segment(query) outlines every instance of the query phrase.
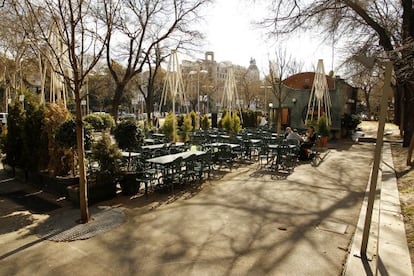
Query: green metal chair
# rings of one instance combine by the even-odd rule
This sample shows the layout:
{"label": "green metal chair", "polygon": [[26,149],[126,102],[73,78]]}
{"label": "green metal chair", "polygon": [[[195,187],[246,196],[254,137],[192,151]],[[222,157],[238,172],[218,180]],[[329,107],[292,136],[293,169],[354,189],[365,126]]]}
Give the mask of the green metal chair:
{"label": "green metal chair", "polygon": [[175,184],[179,184],[182,182],[183,176],[183,169],[182,171],[183,165],[183,158],[179,157],[172,162],[166,165],[163,171],[162,178],[162,186],[167,187],[171,187],[172,193],[174,193],[174,186]]}

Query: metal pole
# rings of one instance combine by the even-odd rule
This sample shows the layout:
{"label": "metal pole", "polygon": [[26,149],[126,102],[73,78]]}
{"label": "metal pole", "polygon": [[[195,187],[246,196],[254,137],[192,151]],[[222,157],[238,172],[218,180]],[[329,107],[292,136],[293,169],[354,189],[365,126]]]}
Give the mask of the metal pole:
{"label": "metal pole", "polygon": [[200,114],[200,99],[199,95],[200,89],[200,67],[197,74],[197,110],[200,117],[201,112]]}
{"label": "metal pole", "polygon": [[367,258],[367,248],[372,218],[373,207],[375,199],[379,168],[381,160],[381,156],[383,143],[383,139],[388,99],[391,94],[391,84],[392,66],[392,62],[385,62],[385,67],[383,93],[381,100],[380,107],[380,114],[378,126],[376,145],[374,156],[374,160],[373,167],[371,174],[370,188],[363,232],[361,247],[360,251],[361,257]]}

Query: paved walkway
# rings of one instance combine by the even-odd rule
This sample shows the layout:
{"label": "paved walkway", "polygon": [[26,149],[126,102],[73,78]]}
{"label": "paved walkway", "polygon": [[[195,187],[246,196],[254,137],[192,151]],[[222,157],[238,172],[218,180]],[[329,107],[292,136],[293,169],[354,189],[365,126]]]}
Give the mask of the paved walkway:
{"label": "paved walkway", "polygon": [[[340,275],[348,257],[348,249],[355,231],[371,168],[373,144],[334,144],[318,167],[307,164],[300,164],[289,177],[271,175],[267,171],[258,169],[258,164],[243,165],[227,173],[224,177],[206,182],[201,189],[192,189],[179,193],[173,198],[163,195],[152,194],[149,199],[120,197],[100,204],[124,210],[126,221],[112,230],[86,240],[67,242],[50,242],[39,229],[58,216],[73,221],[79,218],[69,205],[61,201],[63,207],[48,214],[33,215],[25,211],[14,211],[12,204],[3,198],[0,207],[0,225],[4,228],[0,232],[0,275],[221,275]],[[0,190],[5,187],[5,183],[0,183]],[[13,227],[6,227],[8,221]]]}

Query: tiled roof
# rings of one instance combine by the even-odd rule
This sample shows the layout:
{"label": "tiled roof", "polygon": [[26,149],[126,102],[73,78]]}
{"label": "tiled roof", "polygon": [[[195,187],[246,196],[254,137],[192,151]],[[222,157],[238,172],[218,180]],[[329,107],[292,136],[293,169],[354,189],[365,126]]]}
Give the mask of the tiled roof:
{"label": "tiled roof", "polygon": [[[290,88],[297,89],[311,89],[312,87],[315,76],[315,72],[306,72],[302,73],[299,73],[291,76],[283,80],[283,84],[288,87]],[[327,81],[329,89],[332,90],[334,89],[334,79],[330,77],[327,74]]]}

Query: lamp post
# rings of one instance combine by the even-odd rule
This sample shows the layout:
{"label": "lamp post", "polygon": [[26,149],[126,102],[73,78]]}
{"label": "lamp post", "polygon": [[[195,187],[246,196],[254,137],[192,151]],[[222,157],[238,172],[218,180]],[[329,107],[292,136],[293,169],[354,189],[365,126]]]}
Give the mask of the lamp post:
{"label": "lamp post", "polygon": [[268,105],[269,109],[269,126],[272,130],[273,128],[273,120],[274,122],[273,115],[274,115],[273,112],[273,103],[269,103]]}
{"label": "lamp post", "polygon": [[197,111],[199,115],[200,113],[200,74],[206,74],[209,72],[206,70],[201,70],[200,66],[197,71],[191,71],[190,70],[189,75],[197,75]]}

